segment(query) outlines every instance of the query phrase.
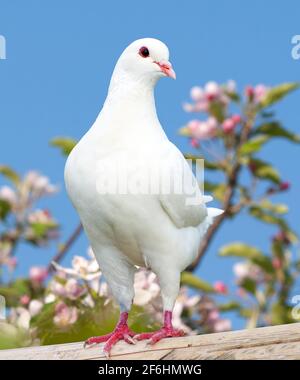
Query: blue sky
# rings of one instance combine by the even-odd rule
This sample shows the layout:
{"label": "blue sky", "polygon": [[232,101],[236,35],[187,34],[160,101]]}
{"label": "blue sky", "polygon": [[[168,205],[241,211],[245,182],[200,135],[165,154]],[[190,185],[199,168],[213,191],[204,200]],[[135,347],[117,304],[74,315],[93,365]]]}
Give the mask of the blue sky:
{"label": "blue sky", "polygon": [[[42,2],[37,0],[9,1],[0,0],[0,35],[5,36],[7,45],[7,60],[0,60],[0,161],[10,165],[22,173],[30,169],[36,169],[48,175],[53,182],[60,185],[61,192],[52,199],[47,200],[47,205],[62,224],[62,236],[66,238],[76,225],[78,218],[65,193],[63,182],[64,159],[57,150],[48,146],[49,139],[59,135],[80,138],[94,121],[105,98],[108,83],[116,60],[123,49],[133,40],[143,37],[154,37],[163,40],[170,47],[171,59],[177,74],[177,81],[164,80],[159,83],[156,93],[157,108],[160,119],[170,139],[185,152],[189,149],[186,141],[176,131],[191,117],[182,110],[182,102],[187,100],[190,87],[212,80],[223,83],[229,79],[235,79],[241,89],[247,84],[265,83],[270,86],[282,82],[299,80],[300,62],[291,58],[291,37],[300,33],[299,17],[300,4],[295,1],[275,2],[271,3],[254,0],[247,2],[229,0],[225,2],[212,0],[176,2],[172,1],[120,1],[102,2],[94,0],[85,1],[55,0]],[[237,221],[229,222],[220,230],[198,272],[203,278],[212,281],[221,279],[232,285],[232,259],[217,259],[218,247],[233,240],[242,240],[266,249],[273,228],[265,227],[243,215]],[[268,144],[264,157],[277,165],[285,179],[292,183],[291,191],[277,198],[282,201],[286,201],[290,207],[289,220],[299,232],[299,171],[294,167],[299,158],[299,147],[280,141]],[[290,130],[299,131],[300,118],[299,109],[300,91],[290,96],[277,107],[279,117]],[[54,253],[55,246],[43,251],[27,248],[22,250],[23,258],[17,273],[26,273],[32,264],[46,264]],[[72,250],[72,255],[85,253],[86,241],[83,237]]]}

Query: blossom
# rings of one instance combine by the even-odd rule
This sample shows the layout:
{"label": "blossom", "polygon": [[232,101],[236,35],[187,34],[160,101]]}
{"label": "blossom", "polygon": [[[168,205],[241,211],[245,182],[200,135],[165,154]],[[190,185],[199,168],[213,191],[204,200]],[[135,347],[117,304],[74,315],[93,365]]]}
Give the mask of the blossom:
{"label": "blossom", "polygon": [[184,330],[186,333],[190,333],[191,329],[184,323],[181,317],[184,310],[187,309],[194,308],[199,302],[201,298],[200,296],[196,295],[189,297],[188,294],[188,290],[186,287],[182,287],[176,301],[173,311],[173,326],[176,328]]}
{"label": "blossom", "polygon": [[228,93],[232,94],[236,93],[237,89],[237,86],[235,81],[233,80],[229,80],[225,85],[225,89]]}
{"label": "blossom", "polygon": [[134,292],[135,290],[134,304],[141,306],[143,306],[147,304],[159,295],[160,288],[157,282],[157,278],[155,274],[147,271],[147,270],[142,269],[135,274]]}
{"label": "blossom", "polygon": [[35,197],[42,197],[40,196],[51,194],[57,191],[57,187],[51,184],[49,178],[45,176],[39,174],[39,173],[35,171],[31,171],[26,174],[26,175],[24,179],[24,185],[29,188]]}
{"label": "blossom", "polygon": [[30,268],[29,275],[30,280],[34,282],[34,283],[41,284],[46,278],[48,276],[48,272],[46,268],[45,267],[41,267],[35,266]]}
{"label": "blossom", "polygon": [[87,281],[91,281],[95,279],[100,278],[101,274],[98,264],[95,258],[88,260],[85,258],[81,256],[74,256],[74,257],[72,261],[72,268],[65,268],[56,263],[53,263],[53,265],[56,269],[57,270],[64,273]]}
{"label": "blossom", "polygon": [[215,118],[213,117],[209,117],[206,121],[194,120],[190,121],[187,126],[189,130],[192,137],[199,140],[203,140],[212,138],[215,136],[217,129],[217,122]]}
{"label": "blossom", "polygon": [[77,308],[73,306],[71,307],[67,306],[64,302],[60,302],[56,305],[55,310],[55,315],[53,321],[56,326],[63,328],[73,324],[77,321],[78,317],[78,310]]}
{"label": "blossom", "polygon": [[275,270],[276,269],[281,269],[282,267],[282,262],[278,257],[274,257],[272,260],[272,264]]}
{"label": "blossom", "polygon": [[194,148],[199,148],[200,145],[197,139],[193,138],[190,140],[190,145]]}
{"label": "blossom", "polygon": [[24,307],[17,307],[11,309],[10,320],[12,323],[21,328],[28,330],[30,325],[31,316],[29,311]]}
{"label": "blossom", "polygon": [[205,94],[208,99],[211,100],[215,99],[217,96],[221,94],[221,88],[216,82],[212,81],[208,82],[207,82],[204,88]]}
{"label": "blossom", "polygon": [[254,87],[252,86],[246,86],[245,90],[245,94],[247,98],[255,103],[259,103],[260,102],[264,99],[267,94],[269,90],[269,88],[263,84],[259,84]]}
{"label": "blossom", "polygon": [[266,95],[269,89],[263,84],[258,84],[254,89],[254,97],[256,102],[260,102]]}
{"label": "blossom", "polygon": [[214,289],[219,293],[223,294],[227,294],[228,290],[228,289],[224,282],[220,281],[216,281],[214,285]]}
{"label": "blossom", "polygon": [[70,277],[64,285],[60,284],[57,282],[55,282],[56,286],[52,288],[53,293],[62,296],[66,297],[72,300],[75,300],[82,296],[86,291],[86,289],[81,286],[76,279]]}
{"label": "blossom", "polygon": [[233,114],[230,118],[225,119],[223,123],[222,124],[222,128],[224,132],[225,133],[229,133],[233,132],[236,127],[241,121],[241,116],[237,114]]}
{"label": "blossom", "polygon": [[236,125],[232,119],[230,118],[227,119],[226,118],[222,124],[222,128],[224,132],[224,133],[228,134],[232,132],[233,132],[234,128],[235,130]]}
{"label": "blossom", "polygon": [[286,181],[285,182],[281,182],[279,185],[279,189],[282,191],[288,190],[290,187],[290,183]]}
{"label": "blossom", "polygon": [[12,207],[17,203],[17,198],[16,194],[14,190],[8,186],[2,186],[0,189],[0,199],[5,201],[10,204],[11,208]]}
{"label": "blossom", "polygon": [[235,264],[234,263],[233,270],[234,273],[237,278],[237,282],[240,283],[246,278],[249,278],[255,281],[260,281],[262,278],[263,274],[259,266],[256,265],[250,262],[246,261],[247,262],[239,262]]}
{"label": "blossom", "polygon": [[20,301],[21,305],[25,306],[29,304],[30,300],[30,297],[29,296],[25,294],[24,296],[23,294],[20,298]]}
{"label": "blossom", "polygon": [[207,327],[213,332],[220,332],[227,331],[231,330],[231,321],[228,319],[222,319],[220,316],[218,309],[215,306],[208,311],[206,322]]}
{"label": "blossom", "polygon": [[231,322],[229,319],[220,319],[216,321],[214,325],[214,332],[219,332],[230,331],[232,327]]}
{"label": "blossom", "polygon": [[29,304],[28,309],[30,313],[31,317],[32,317],[38,314],[41,310],[43,306],[43,302],[42,302],[38,300],[31,300]]}
{"label": "blossom", "polygon": [[204,97],[204,92],[202,88],[198,86],[195,86],[191,88],[190,93],[191,98],[195,101],[198,101],[203,99]]}

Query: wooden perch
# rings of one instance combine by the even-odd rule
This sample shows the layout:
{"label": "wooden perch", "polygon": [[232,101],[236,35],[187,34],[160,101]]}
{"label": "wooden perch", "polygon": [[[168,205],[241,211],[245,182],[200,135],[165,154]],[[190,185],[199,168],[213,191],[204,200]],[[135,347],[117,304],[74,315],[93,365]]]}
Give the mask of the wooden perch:
{"label": "wooden perch", "polygon": [[[178,359],[184,360],[195,359],[201,360],[208,359],[300,359],[300,323],[253,329],[203,335],[166,339],[152,346],[147,345],[146,342],[139,342],[135,345],[129,345],[123,342],[119,342],[113,349],[111,359],[127,360],[134,359],[139,359],[144,360],[151,359],[162,360],[167,359],[171,360]],[[13,359],[33,359],[37,360],[41,359],[58,360],[70,359],[83,360],[106,360],[101,351],[102,345],[92,347],[84,349],[83,344],[81,342],[56,345],[31,347],[7,350],[0,350],[0,360]]]}

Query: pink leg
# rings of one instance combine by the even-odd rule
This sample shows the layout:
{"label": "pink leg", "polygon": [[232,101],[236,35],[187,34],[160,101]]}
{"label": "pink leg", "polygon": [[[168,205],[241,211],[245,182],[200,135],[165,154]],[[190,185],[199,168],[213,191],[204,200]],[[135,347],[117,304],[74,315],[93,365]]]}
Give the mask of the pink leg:
{"label": "pink leg", "polygon": [[127,323],[128,317],[128,312],[122,312],[118,323],[114,331],[106,335],[88,338],[83,345],[86,346],[99,343],[106,342],[103,349],[104,354],[108,357],[110,356],[110,352],[112,348],[119,340],[123,340],[129,344],[133,344],[135,343],[132,337],[136,334],[130,330]]}
{"label": "pink leg", "polygon": [[139,334],[134,337],[138,340],[141,340],[150,339],[150,344],[153,344],[166,337],[179,337],[185,335],[184,330],[174,329],[172,325],[172,311],[165,311],[164,314],[164,326],[159,330],[154,332],[144,333]]}

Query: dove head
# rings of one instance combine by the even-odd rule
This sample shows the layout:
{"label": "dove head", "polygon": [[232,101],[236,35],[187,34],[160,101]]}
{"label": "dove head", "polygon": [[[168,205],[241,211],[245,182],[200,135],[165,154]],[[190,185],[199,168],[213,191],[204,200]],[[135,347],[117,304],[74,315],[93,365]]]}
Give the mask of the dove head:
{"label": "dove head", "polygon": [[155,84],[160,77],[170,77],[175,79],[176,75],[169,60],[169,51],[167,46],[159,40],[151,38],[145,38],[134,41],[126,48],[121,55],[117,63],[114,73],[114,82],[119,81],[123,81],[125,77],[132,81],[149,83],[150,84]]}

